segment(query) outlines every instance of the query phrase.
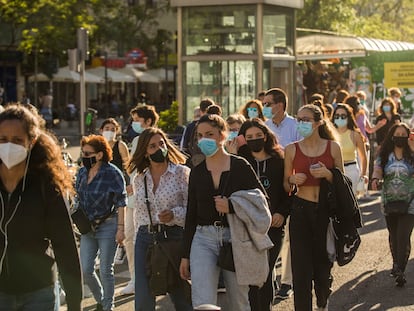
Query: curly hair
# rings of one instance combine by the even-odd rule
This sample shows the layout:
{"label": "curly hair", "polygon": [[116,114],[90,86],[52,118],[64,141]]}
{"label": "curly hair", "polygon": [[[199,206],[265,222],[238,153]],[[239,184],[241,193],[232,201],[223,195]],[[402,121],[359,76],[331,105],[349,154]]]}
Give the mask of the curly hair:
{"label": "curly hair", "polygon": [[65,165],[61,154],[61,150],[56,137],[52,134],[42,129],[39,121],[39,117],[23,106],[18,104],[13,104],[7,106],[4,112],[0,113],[0,123],[10,120],[16,120],[20,121],[30,141],[32,141],[32,147],[30,151],[30,157],[28,167],[28,172],[37,176],[42,176],[44,179],[49,181],[55,186],[56,190],[63,194],[67,192],[74,193],[72,181],[71,177]]}
{"label": "curly hair", "polygon": [[136,168],[138,174],[141,174],[146,168],[150,166],[150,161],[146,155],[148,145],[152,137],[156,135],[160,135],[164,141],[168,149],[167,158],[168,161],[175,164],[183,164],[186,162],[186,158],[171,141],[167,136],[160,128],[151,127],[144,130],[140,135],[138,139],[138,146],[135,151],[128,165],[127,171],[130,175]]}
{"label": "curly hair", "polygon": [[263,109],[263,105],[261,101],[257,99],[253,99],[255,100],[249,100],[240,110],[240,114],[241,114],[247,119],[249,119],[248,113],[248,109],[252,104],[256,104],[258,108],[258,118],[264,120]]}
{"label": "curly hair", "polygon": [[[394,124],[389,130],[380,148],[379,153],[380,165],[383,171],[388,161],[389,156],[394,150],[395,145],[393,141],[393,136],[397,128],[401,127],[405,129],[407,133],[407,140],[410,133],[410,129],[408,125],[404,123],[400,123],[398,124]],[[407,143],[403,148],[403,158],[409,162],[412,166],[414,163],[414,156],[412,150]]]}
{"label": "curly hair", "polygon": [[94,150],[96,152],[102,152],[103,156],[102,161],[105,162],[110,162],[112,159],[112,149],[107,141],[104,137],[100,135],[96,135],[92,134],[93,135],[86,136],[82,138],[81,143],[81,147],[83,147],[87,145],[91,146]]}
{"label": "curly hair", "polygon": [[263,132],[266,139],[264,147],[264,151],[269,155],[273,157],[274,156],[281,158],[284,158],[283,154],[282,147],[280,146],[276,137],[273,133],[260,118],[254,118],[250,120],[246,120],[243,124],[240,129],[239,134],[245,137],[247,129],[254,127],[258,128]]}

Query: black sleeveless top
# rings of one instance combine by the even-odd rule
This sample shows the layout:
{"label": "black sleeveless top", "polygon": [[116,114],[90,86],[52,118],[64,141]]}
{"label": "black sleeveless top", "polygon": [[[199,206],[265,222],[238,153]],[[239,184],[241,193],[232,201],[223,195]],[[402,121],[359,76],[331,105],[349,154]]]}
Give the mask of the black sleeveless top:
{"label": "black sleeveless top", "polygon": [[111,162],[113,164],[119,168],[121,172],[124,172],[123,161],[122,163],[122,158],[119,151],[119,140],[118,142],[117,140],[112,149],[113,153],[113,158]]}

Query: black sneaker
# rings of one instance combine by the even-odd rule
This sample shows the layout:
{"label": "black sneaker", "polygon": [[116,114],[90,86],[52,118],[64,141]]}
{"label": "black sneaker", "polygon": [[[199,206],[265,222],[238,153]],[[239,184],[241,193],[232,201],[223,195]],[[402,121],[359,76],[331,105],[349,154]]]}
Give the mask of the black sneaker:
{"label": "black sneaker", "polygon": [[398,269],[399,270],[397,265],[395,264],[393,264],[393,266],[390,272],[390,276],[394,278],[396,278],[398,273]]}
{"label": "black sneaker", "polygon": [[291,286],[287,284],[281,284],[279,291],[277,293],[275,298],[277,299],[281,299],[282,300],[290,298],[293,294],[292,286]]}
{"label": "black sneaker", "polygon": [[395,281],[396,282],[396,286],[399,287],[403,287],[407,281],[406,280],[405,276],[403,272],[399,271],[397,274]]}

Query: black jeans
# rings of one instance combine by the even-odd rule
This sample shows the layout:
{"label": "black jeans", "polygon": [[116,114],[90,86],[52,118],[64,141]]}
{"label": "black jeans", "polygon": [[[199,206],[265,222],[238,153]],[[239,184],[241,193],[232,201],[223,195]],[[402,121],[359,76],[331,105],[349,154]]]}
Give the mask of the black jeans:
{"label": "black jeans", "polygon": [[389,243],[392,255],[393,260],[393,264],[396,264],[398,268],[401,272],[404,272],[407,264],[408,259],[410,255],[411,249],[411,243],[410,239],[414,224],[414,215],[409,214],[403,215],[391,214],[385,217],[386,222],[389,233]]}
{"label": "black jeans", "polygon": [[330,288],[332,283],[332,280],[330,272],[333,265],[328,259],[326,247],[326,235],[329,216],[326,211],[319,208],[319,204],[298,198],[294,196],[290,217],[290,233],[292,268],[295,311],[312,311],[312,282],[313,280],[318,307],[325,307],[329,296],[331,292]]}
{"label": "black jeans", "polygon": [[274,266],[280,251],[283,237],[283,228],[279,228],[271,227],[268,232],[268,234],[274,245],[268,252],[269,260],[269,273],[266,281],[262,287],[260,288],[256,286],[250,286],[249,293],[249,300],[252,311],[267,311],[271,310],[271,305],[274,296],[273,279],[272,280]]}

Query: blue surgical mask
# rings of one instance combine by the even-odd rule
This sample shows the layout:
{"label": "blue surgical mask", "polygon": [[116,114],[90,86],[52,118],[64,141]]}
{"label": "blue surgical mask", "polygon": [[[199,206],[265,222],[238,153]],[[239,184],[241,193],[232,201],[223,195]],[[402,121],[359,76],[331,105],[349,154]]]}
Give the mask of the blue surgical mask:
{"label": "blue surgical mask", "polygon": [[348,122],[347,118],[345,119],[335,119],[334,122],[338,128],[345,127],[346,127]]}
{"label": "blue surgical mask", "polygon": [[362,100],[361,98],[360,103],[361,105],[365,105],[365,100]]}
{"label": "blue surgical mask", "polygon": [[258,113],[257,108],[247,108],[248,116],[250,119],[255,118],[259,117],[258,116]]}
{"label": "blue surgical mask", "polygon": [[297,126],[297,130],[300,135],[305,138],[310,136],[311,135],[313,131],[312,122],[308,122],[300,121],[302,122],[298,122],[296,128]]}
{"label": "blue surgical mask", "polygon": [[227,139],[228,140],[230,141],[237,137],[238,133],[237,131],[230,131],[228,136]]}
{"label": "blue surgical mask", "polygon": [[212,156],[218,151],[218,148],[216,140],[208,138],[201,138],[198,142],[198,146],[203,154],[207,157],[211,157]]}
{"label": "blue surgical mask", "polygon": [[133,121],[131,125],[133,130],[137,133],[139,134],[143,132],[144,128],[142,127],[141,122]]}
{"label": "blue surgical mask", "polygon": [[266,118],[270,119],[273,118],[272,108],[270,107],[263,107],[263,114]]}
{"label": "blue surgical mask", "polygon": [[391,106],[383,106],[382,108],[384,112],[390,112],[391,110]]}

